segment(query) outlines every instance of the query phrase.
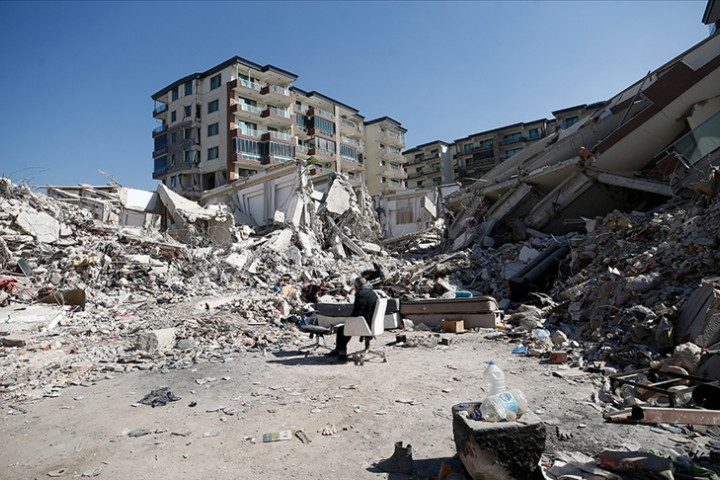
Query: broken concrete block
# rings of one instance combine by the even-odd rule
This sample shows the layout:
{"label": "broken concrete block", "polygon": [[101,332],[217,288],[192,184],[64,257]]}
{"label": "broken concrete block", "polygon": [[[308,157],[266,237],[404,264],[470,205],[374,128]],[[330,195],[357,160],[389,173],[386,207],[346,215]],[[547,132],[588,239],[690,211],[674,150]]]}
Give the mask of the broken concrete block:
{"label": "broken concrete block", "polygon": [[692,374],[696,373],[702,357],[702,348],[690,342],[688,342],[683,344],[676,346],[673,353],[673,359],[674,363],[680,363],[686,370]]}
{"label": "broken concrete block", "polygon": [[648,292],[661,284],[665,279],[658,273],[653,273],[651,274],[644,274],[628,278],[627,281],[628,288],[633,292],[642,293]]}
{"label": "broken concrete block", "polygon": [[16,222],[23,231],[32,236],[40,242],[45,243],[52,243],[58,240],[60,235],[60,225],[58,221],[47,213],[34,211],[23,211],[16,217]]}
{"label": "broken concrete block", "polygon": [[244,253],[232,253],[222,260],[223,263],[230,266],[236,268],[234,269],[240,270],[244,269],[247,264],[249,260],[249,256]]}
{"label": "broken concrete block", "polygon": [[328,211],[334,214],[339,215],[350,209],[350,196],[351,192],[348,192],[340,182],[333,182],[333,183],[328,192],[325,204]]}
{"label": "broken concrete block", "polygon": [[145,332],[139,334],[136,341],[135,348],[138,350],[151,353],[161,352],[170,348],[174,345],[176,332],[175,328],[165,328],[167,329],[162,329]]}
{"label": "broken concrete block", "polygon": [[15,334],[11,335],[5,336],[1,338],[2,345],[6,347],[22,347],[26,346],[30,339],[30,335],[22,334]]}
{"label": "broken concrete block", "polygon": [[676,342],[690,341],[702,347],[708,347],[720,341],[720,289],[716,283],[709,282],[703,285],[692,293],[681,309],[675,322],[673,333]]}
{"label": "broken concrete block", "polygon": [[567,342],[568,338],[566,334],[558,329],[552,336],[552,340],[553,344],[557,345],[561,345],[566,342]]}
{"label": "broken concrete block", "polygon": [[292,230],[288,229],[284,229],[279,232],[272,241],[270,245],[271,248],[276,251],[285,251],[292,246],[292,238],[293,234]]}
{"label": "broken concrete block", "polygon": [[545,449],[546,429],[540,418],[531,412],[526,412],[518,421],[493,423],[473,420],[469,416],[467,409],[453,408],[453,433],[458,455],[472,479],[493,480],[542,478],[539,467],[539,460]]}

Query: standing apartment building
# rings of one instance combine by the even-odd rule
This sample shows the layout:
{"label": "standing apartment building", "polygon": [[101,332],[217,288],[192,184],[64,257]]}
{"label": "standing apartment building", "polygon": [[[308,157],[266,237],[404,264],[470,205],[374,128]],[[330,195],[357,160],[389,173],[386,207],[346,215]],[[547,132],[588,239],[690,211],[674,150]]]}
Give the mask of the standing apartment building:
{"label": "standing apartment building", "polygon": [[389,117],[385,116],[364,123],[366,152],[365,159],[365,182],[369,192],[373,196],[405,189],[407,176],[405,169],[406,160],[403,156],[402,150],[405,146],[405,135],[407,131],[399,122]]}
{"label": "standing apartment building", "polygon": [[[206,71],[181,78],[151,96],[154,102],[153,116],[159,123],[152,133],[154,141],[153,158],[154,163],[153,178],[161,181],[174,191],[192,199],[198,199],[203,192],[255,174],[272,166],[299,158],[312,165],[311,173],[345,172],[356,186],[364,181],[365,132],[364,117],[354,108],[314,91],[306,92],[292,85],[298,75],[271,65],[261,65],[236,56]],[[379,158],[383,153],[374,151],[373,158]]]}
{"label": "standing apartment building", "polygon": [[454,150],[452,145],[442,141],[438,140],[432,142],[426,143],[405,151],[403,155],[406,161],[408,177],[406,186],[410,189],[438,186],[452,182],[454,177],[452,162]]}

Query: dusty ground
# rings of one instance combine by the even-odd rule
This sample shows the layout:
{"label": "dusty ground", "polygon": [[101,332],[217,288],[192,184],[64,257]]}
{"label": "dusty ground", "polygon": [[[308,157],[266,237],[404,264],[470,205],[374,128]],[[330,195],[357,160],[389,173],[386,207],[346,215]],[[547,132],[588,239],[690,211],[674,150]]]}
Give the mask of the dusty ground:
{"label": "dusty ground", "polygon": [[[449,346],[406,348],[387,346],[388,364],[374,359],[364,365],[334,364],[317,354],[307,358],[288,348],[277,353],[246,353],[228,363],[203,363],[192,369],[127,373],[84,387],[65,388],[59,396],[20,405],[25,414],[4,403],[0,408],[3,440],[0,452],[0,479],[41,479],[49,472],[66,469],[61,478],[70,478],[101,467],[100,478],[264,479],[269,478],[336,479],[361,478],[410,478],[404,475],[388,475],[374,468],[373,463],[390,455],[397,440],[413,444],[416,479],[434,476],[444,461],[460,472],[452,435],[451,406],[457,403],[482,399],[481,378],[484,360],[495,359],[505,371],[508,386],[523,389],[531,405],[548,424],[547,450],[578,450],[591,454],[604,447],[632,446],[662,450],[688,438],[646,426],[604,424],[600,413],[588,403],[600,377],[510,354],[514,345],[501,333],[444,334],[455,341]],[[159,408],[136,404],[147,392],[165,385],[183,399]],[[304,428],[312,442],[304,445],[297,439],[263,444],[262,434],[292,428]],[[570,440],[559,442],[555,432],[557,424],[574,434]],[[333,436],[322,436],[316,431],[329,422],[340,430]],[[394,341],[394,334],[387,332],[376,340],[375,346]],[[135,429],[150,429],[153,433],[135,438],[126,434]],[[237,409],[233,416],[216,411],[220,406]],[[409,336],[430,337],[430,332],[411,332]],[[558,372],[574,378],[560,378],[552,374]],[[361,347],[354,339],[349,346]]]}

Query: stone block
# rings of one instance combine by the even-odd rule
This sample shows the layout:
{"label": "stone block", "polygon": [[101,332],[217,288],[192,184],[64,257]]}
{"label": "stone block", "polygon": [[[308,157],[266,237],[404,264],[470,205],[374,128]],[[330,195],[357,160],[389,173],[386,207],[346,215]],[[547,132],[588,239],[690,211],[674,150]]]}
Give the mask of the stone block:
{"label": "stone block", "polygon": [[30,335],[16,334],[5,336],[1,338],[1,342],[3,346],[8,347],[25,347],[30,339]]}
{"label": "stone block", "polygon": [[26,233],[36,238],[39,242],[46,243],[51,243],[59,240],[60,230],[60,225],[58,221],[47,213],[34,211],[22,211],[16,219],[16,224]]}
{"label": "stone block", "polygon": [[540,458],[545,449],[546,429],[539,417],[531,412],[526,412],[518,421],[492,423],[473,420],[469,415],[468,410],[454,406],[453,411],[453,433],[458,455],[469,474],[474,480],[539,479],[543,478],[539,465]]}
{"label": "stone block", "polygon": [[176,332],[174,328],[168,328],[164,329],[154,330],[151,331],[140,333],[137,338],[135,346],[137,350],[149,353],[161,352],[173,347],[175,340],[175,336]]}

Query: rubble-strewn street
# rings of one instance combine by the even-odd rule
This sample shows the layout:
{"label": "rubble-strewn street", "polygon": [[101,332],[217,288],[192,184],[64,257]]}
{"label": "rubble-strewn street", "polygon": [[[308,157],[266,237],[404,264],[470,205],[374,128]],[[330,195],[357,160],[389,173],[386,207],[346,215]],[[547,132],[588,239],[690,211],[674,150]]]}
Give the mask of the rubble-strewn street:
{"label": "rubble-strewn street", "polygon": [[[100,467],[106,475],[122,471],[131,457],[138,466],[137,478],[154,478],[153,470],[185,474],[202,471],[216,478],[236,478],[231,456],[242,455],[250,464],[249,478],[259,474],[333,478],[342,469],[361,475],[400,438],[415,445],[417,478],[431,478],[444,462],[460,474],[464,468],[454,456],[450,407],[482,397],[482,362],[493,358],[505,368],[508,384],[521,388],[548,431],[543,464],[556,469],[569,459],[554,450],[594,455],[604,449],[673,451],[705,465],[714,465],[719,432],[713,427],[654,426],[605,423],[603,416],[644,401],[638,391],[611,388],[608,375],[649,367],[719,378],[711,346],[717,339],[714,303],[688,302],[698,287],[702,280],[712,282],[718,263],[719,202],[700,195],[683,201],[675,200],[648,212],[616,213],[586,221],[586,233],[559,237],[533,236],[521,242],[434,255],[419,252],[345,254],[307,255],[293,245],[294,229],[281,227],[259,236],[247,227],[229,227],[232,240],[221,246],[198,233],[181,243],[169,235],[100,223],[86,211],[4,181],[2,203],[3,281],[2,374],[4,429],[13,437],[27,439],[2,452],[13,478],[35,478],[61,469],[78,474]],[[311,304],[308,286],[321,301],[346,301],[353,276],[364,269],[378,272],[377,287],[404,300],[455,296],[455,290],[496,296],[504,313],[501,329],[438,334],[407,321],[406,342],[397,344],[389,331],[375,341],[389,349],[389,363],[368,362],[365,366],[337,365],[316,354],[306,358],[297,349],[313,341],[296,327]],[[559,262],[545,294],[530,294],[522,301],[514,301],[507,280],[556,242],[567,242],[571,252]],[[263,433],[302,427],[312,442],[262,443]],[[180,399],[155,409],[138,403],[147,393],[164,385]],[[46,214],[58,222],[52,232],[39,231],[32,220]],[[28,444],[46,452],[35,461],[21,460]],[[549,363],[552,351],[565,351],[568,363]],[[349,453],[352,461],[327,454],[328,447]],[[326,437],[315,432],[330,423],[338,433]],[[273,248],[289,232],[290,245]],[[203,457],[185,469],[183,459]],[[521,346],[527,355],[512,354]]]}
{"label": "rubble-strewn street", "polygon": [[[0,417],[4,439],[0,453],[0,479],[81,478],[343,479],[490,480],[720,480],[720,12],[720,4],[709,0],[702,20],[711,34],[605,101],[553,110],[553,117],[488,129],[448,142],[436,139],[405,150],[407,128],[390,116],[368,119],[357,109],[316,91],[298,88],[296,73],[236,56],[203,71],[185,75],[152,95],[153,191],[127,187],[101,169],[107,185],[33,185],[0,171]],[[592,79],[602,84],[608,60],[593,60]],[[522,78],[540,77],[539,66],[527,63]],[[449,75],[465,96],[468,83]],[[451,106],[459,97],[448,97],[436,102]]]}

